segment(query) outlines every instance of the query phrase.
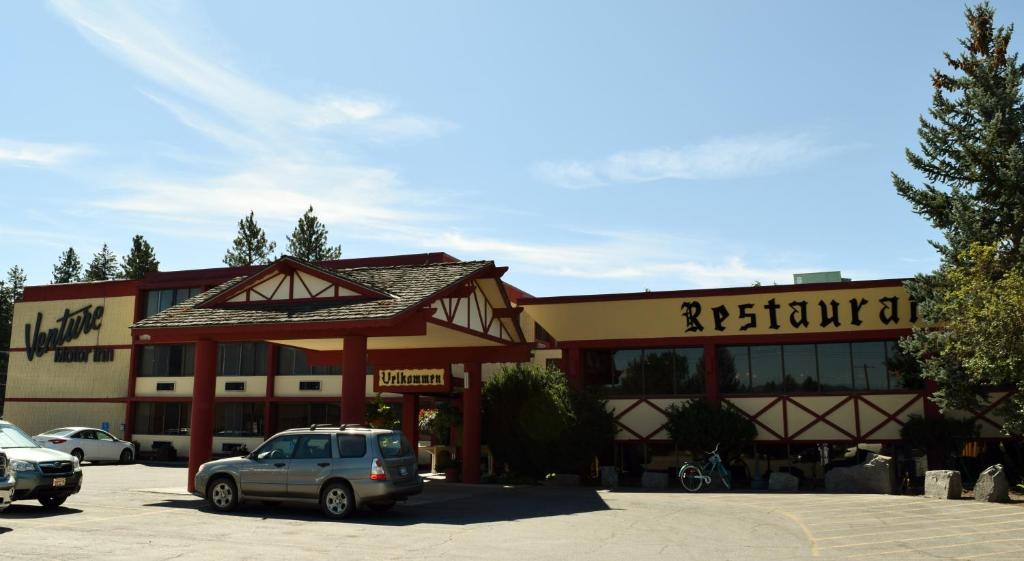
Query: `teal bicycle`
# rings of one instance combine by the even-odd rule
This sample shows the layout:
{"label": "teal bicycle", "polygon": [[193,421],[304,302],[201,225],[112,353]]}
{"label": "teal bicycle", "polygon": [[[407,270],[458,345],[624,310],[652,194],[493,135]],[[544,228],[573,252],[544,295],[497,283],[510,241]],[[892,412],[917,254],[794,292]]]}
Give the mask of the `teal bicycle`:
{"label": "teal bicycle", "polygon": [[684,464],[679,470],[678,477],[684,489],[690,492],[697,492],[705,485],[710,485],[714,474],[718,474],[727,489],[731,489],[731,476],[718,453],[719,444],[708,454],[708,458],[703,466],[691,463]]}

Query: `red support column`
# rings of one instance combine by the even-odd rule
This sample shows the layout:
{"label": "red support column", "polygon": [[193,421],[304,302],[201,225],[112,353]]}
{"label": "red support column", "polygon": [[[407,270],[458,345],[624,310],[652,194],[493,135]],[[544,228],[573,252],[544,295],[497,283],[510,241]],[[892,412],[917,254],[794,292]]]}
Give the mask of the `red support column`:
{"label": "red support column", "polygon": [[277,372],[277,363],[278,345],[267,343],[267,357],[266,372],[267,372],[265,393],[264,410],[264,438],[268,438],[274,434],[276,423],[275,415],[276,411],[273,405],[272,400],[275,390],[275,379]]}
{"label": "red support column", "polygon": [[218,345],[215,341],[202,340],[195,343],[195,359],[190,430],[190,446],[188,460],[188,478],[187,487],[190,492],[194,491],[194,477],[201,464],[209,460],[211,456],[216,383],[216,370]]}
{"label": "red support column", "polygon": [[136,351],[139,347],[134,344],[130,350],[129,361],[130,359],[127,397],[125,411],[124,430],[121,437],[125,440],[131,441],[133,437],[136,406],[135,399],[136,395],[135,391],[137,382],[137,369],[138,361]]}
{"label": "red support column", "polygon": [[341,424],[365,424],[366,372],[367,352],[367,336],[354,335],[344,337],[342,357],[343,364],[342,373],[342,391]]}
{"label": "red support column", "polygon": [[706,344],[704,347],[704,375],[705,395],[707,400],[711,403],[716,404],[720,404],[720,398],[719,385],[717,371],[717,356],[715,344]]}
{"label": "red support column", "polygon": [[481,431],[481,411],[482,391],[481,363],[465,363],[464,366],[467,385],[462,395],[463,403],[463,443],[462,480],[466,483],[480,483]]}
{"label": "red support column", "polygon": [[416,453],[418,452],[418,428],[419,396],[416,394],[404,394],[402,400],[402,430],[408,440]]}
{"label": "red support column", "polygon": [[577,389],[582,389],[584,385],[581,364],[581,352],[579,347],[568,347],[563,350],[563,364],[565,364],[568,385],[572,388]]}

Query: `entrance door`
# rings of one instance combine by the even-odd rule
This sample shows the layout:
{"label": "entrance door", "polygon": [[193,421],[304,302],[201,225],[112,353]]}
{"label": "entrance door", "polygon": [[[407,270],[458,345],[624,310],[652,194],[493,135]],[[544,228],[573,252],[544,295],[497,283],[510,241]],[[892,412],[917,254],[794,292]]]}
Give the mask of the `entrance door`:
{"label": "entrance door", "polygon": [[331,438],[329,434],[318,434],[303,437],[289,466],[288,470],[287,491],[289,496],[299,498],[318,498],[320,484],[331,474],[333,453],[332,452]]}
{"label": "entrance door", "polygon": [[253,459],[240,472],[241,491],[243,495],[262,496],[270,497],[277,496],[285,496],[287,489],[287,483],[288,469],[300,438],[298,435],[284,435],[269,441],[255,451]]}

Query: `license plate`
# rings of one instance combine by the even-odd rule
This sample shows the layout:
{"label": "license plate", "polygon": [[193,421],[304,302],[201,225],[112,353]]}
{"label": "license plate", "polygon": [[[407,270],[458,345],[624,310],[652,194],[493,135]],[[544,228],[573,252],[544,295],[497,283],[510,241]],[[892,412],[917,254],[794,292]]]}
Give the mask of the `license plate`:
{"label": "license plate", "polygon": [[55,487],[62,487],[66,485],[66,478],[54,478],[52,481],[52,486]]}
{"label": "license plate", "polygon": [[406,476],[408,472],[407,468],[404,466],[400,466],[399,469],[399,475],[402,476]]}

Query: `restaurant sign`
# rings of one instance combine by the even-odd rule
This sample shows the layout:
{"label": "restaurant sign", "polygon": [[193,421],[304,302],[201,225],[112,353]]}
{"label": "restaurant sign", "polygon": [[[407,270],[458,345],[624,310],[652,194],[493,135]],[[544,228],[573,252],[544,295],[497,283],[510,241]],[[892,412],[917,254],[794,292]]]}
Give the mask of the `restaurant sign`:
{"label": "restaurant sign", "polygon": [[450,391],[452,382],[450,372],[443,368],[432,368],[428,369],[383,369],[377,370],[374,380],[374,391],[379,392],[410,393],[414,392],[435,393],[445,393]]}

